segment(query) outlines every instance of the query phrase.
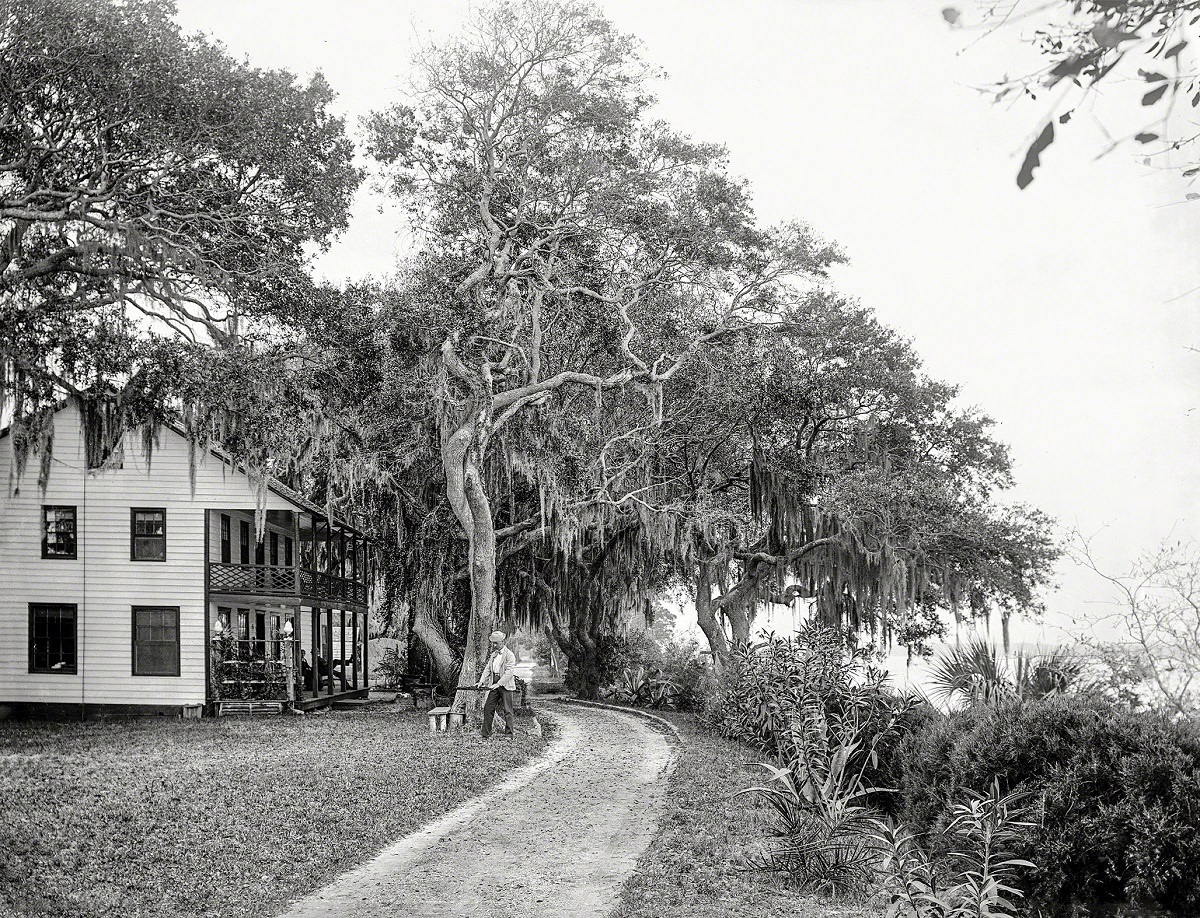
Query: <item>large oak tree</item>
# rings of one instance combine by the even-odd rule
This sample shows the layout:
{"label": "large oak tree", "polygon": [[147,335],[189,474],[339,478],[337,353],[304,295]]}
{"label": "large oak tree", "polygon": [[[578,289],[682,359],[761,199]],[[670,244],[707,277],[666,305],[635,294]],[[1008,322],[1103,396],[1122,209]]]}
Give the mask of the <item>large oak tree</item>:
{"label": "large oak tree", "polygon": [[65,395],[79,399],[89,421],[89,445],[119,437],[120,431],[161,415],[168,404],[178,417],[184,405],[199,428],[232,441],[256,437],[251,420],[280,397],[280,377],[295,363],[297,334],[319,299],[304,269],[308,247],[324,245],[346,225],[348,205],[360,178],[342,122],[330,109],[333,93],[319,73],[304,84],[285,71],[263,70],[232,58],[218,43],[179,32],[170,0],[9,0],[0,11],[0,412],[11,415],[22,456],[30,446],[49,456],[52,406]]}
{"label": "large oak tree", "polygon": [[[487,635],[496,622],[497,531],[488,459],[507,430],[530,424],[579,392],[628,394],[643,400],[656,424],[662,388],[704,347],[755,322],[774,318],[796,279],[818,276],[837,254],[800,225],[765,231],[756,226],[742,185],[727,176],[721,149],[690,140],[650,117],[649,72],[631,41],[585,3],[537,1],[517,6],[499,5],[482,8],[461,36],[423,53],[412,98],[370,119],[372,153],[388,168],[389,186],[411,204],[423,251],[418,259],[427,295],[445,304],[445,328],[437,349],[442,464],[450,507],[467,538],[472,607],[462,678],[471,683]],[[550,527],[551,500],[533,518],[509,524],[522,529]]]}

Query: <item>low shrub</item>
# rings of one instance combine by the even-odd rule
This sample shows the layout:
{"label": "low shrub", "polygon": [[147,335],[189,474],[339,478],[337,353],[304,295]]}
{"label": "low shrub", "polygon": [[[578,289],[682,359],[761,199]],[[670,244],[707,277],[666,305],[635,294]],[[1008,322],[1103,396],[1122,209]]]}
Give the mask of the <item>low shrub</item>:
{"label": "low shrub", "polygon": [[[612,656],[604,691],[606,696],[622,703],[654,708],[671,708],[682,711],[697,711],[704,705],[711,674],[695,640],[658,642],[644,631],[636,631],[620,640],[620,652]],[[613,672],[618,662],[623,664],[618,671]]]}
{"label": "low shrub", "polygon": [[706,723],[724,736],[744,742],[785,760],[799,709],[818,705],[827,718],[838,718],[847,713],[846,702],[852,685],[856,716],[863,721],[863,736],[875,738],[887,735],[874,746],[874,755],[864,777],[869,785],[890,788],[898,739],[926,717],[924,705],[913,704],[887,687],[885,675],[870,664],[866,652],[848,648],[846,635],[839,629],[813,626],[799,630],[793,638],[774,637],[735,650],[704,711]]}
{"label": "low shrub", "polygon": [[771,781],[745,792],[766,799],[775,810],[774,839],[756,863],[763,868],[787,872],[802,888],[837,895],[865,895],[876,879],[879,851],[871,831],[878,815],[877,797],[888,793],[869,779],[878,764],[881,749],[893,747],[903,734],[905,717],[916,702],[886,690],[883,675],[868,665],[864,654],[847,650],[841,631],[812,627],[788,639],[771,638],[736,653],[710,714],[713,724],[725,735],[748,742],[770,754],[782,767],[763,762]]}
{"label": "low shrub", "polygon": [[938,834],[953,820],[953,803],[965,789],[983,793],[997,780],[1004,788],[1025,790],[1039,805],[1039,817],[1016,847],[1016,855],[1039,865],[1029,888],[1029,903],[1049,915],[1068,914],[1074,906],[1124,902],[1157,906],[1183,916],[1200,912],[1200,726],[1115,707],[1101,699],[1082,696],[1058,696],[1035,702],[980,707],[928,719],[901,742],[891,765],[897,772],[899,794],[894,803],[895,814],[916,830]]}
{"label": "low shrub", "polygon": [[1036,866],[1007,850],[1020,843],[1033,824],[1027,821],[1027,794],[1019,790],[1002,794],[997,780],[987,795],[966,791],[964,801],[953,804],[952,817],[941,840],[947,852],[937,860],[931,858],[928,848],[909,826],[894,822],[877,822],[873,838],[880,856],[881,898],[886,902],[888,918],[961,918],[968,916],[1012,918],[1023,913],[1021,884],[1027,871]]}

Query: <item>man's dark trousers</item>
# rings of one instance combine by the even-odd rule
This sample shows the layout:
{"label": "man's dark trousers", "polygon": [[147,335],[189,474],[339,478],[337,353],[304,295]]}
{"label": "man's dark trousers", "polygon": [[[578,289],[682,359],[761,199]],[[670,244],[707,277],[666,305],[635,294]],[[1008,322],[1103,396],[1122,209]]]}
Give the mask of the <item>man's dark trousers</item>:
{"label": "man's dark trousers", "polygon": [[485,739],[492,734],[493,718],[499,705],[507,726],[507,732],[511,735],[515,734],[513,710],[513,691],[499,686],[494,686],[488,693],[484,704],[483,713],[482,735]]}

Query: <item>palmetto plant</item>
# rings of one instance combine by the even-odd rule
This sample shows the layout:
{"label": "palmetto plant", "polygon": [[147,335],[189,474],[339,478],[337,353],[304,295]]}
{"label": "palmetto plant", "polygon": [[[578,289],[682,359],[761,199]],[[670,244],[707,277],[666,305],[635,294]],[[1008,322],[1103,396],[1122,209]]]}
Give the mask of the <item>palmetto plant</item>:
{"label": "palmetto plant", "polygon": [[839,778],[829,774],[822,782],[797,781],[793,770],[757,763],[771,774],[768,783],[740,792],[761,796],[769,802],[777,814],[775,833],[778,839],[760,856],[751,860],[752,866],[764,869],[786,871],[803,887],[825,893],[841,894],[861,892],[866,889],[873,874],[878,854],[870,832],[878,813],[861,802],[874,788],[851,790],[845,783],[845,772]]}
{"label": "palmetto plant", "polygon": [[931,694],[935,699],[951,704],[959,703],[974,706],[1011,701],[1031,701],[1067,691],[1078,685],[1084,670],[1084,663],[1067,648],[1059,647],[1044,653],[1016,652],[1011,667],[995,646],[981,639],[973,639],[965,644],[947,651],[939,657],[930,675]]}
{"label": "palmetto plant", "polygon": [[679,687],[675,682],[657,670],[648,670],[643,666],[625,669],[610,690],[611,696],[624,703],[651,708],[662,708],[674,705],[679,693]]}
{"label": "palmetto plant", "polygon": [[953,818],[945,831],[951,847],[947,857],[935,864],[910,829],[894,822],[875,822],[874,839],[881,856],[882,889],[887,905],[887,918],[1016,918],[1022,893],[1017,884],[1020,871],[1036,865],[1013,855],[1010,850],[1032,824],[1026,820],[1027,794],[1021,790],[1002,794],[997,780],[986,795],[968,791],[966,800],[953,806]]}

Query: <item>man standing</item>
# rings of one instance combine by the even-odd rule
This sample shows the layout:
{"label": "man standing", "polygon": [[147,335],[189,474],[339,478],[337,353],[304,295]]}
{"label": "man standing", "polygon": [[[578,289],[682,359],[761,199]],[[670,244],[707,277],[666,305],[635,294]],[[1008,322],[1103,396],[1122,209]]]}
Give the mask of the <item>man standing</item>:
{"label": "man standing", "polygon": [[477,686],[488,689],[484,704],[483,713],[482,736],[486,738],[490,737],[497,705],[500,705],[507,727],[507,732],[510,736],[515,735],[513,711],[513,694],[515,690],[515,673],[516,659],[514,653],[505,645],[506,635],[503,631],[493,631],[490,636],[492,654],[482,673]]}

